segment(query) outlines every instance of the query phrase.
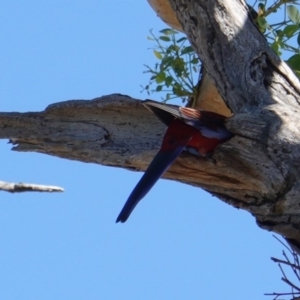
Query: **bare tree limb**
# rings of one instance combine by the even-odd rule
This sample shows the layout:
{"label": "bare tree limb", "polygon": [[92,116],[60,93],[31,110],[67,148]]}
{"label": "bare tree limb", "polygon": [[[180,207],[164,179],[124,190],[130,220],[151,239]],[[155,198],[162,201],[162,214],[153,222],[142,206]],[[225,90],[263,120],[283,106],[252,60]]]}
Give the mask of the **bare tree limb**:
{"label": "bare tree limb", "polygon": [[[89,101],[77,100],[63,102],[50,105],[45,111],[34,113],[0,113],[0,138],[9,138],[14,145],[13,151],[33,151],[86,162],[90,162],[136,170],[145,170],[159,148],[161,140],[166,128],[157,118],[143,107],[139,101],[123,95],[109,95]],[[262,133],[266,125],[265,121],[261,118],[244,114],[234,118],[227,124],[234,133],[237,127],[239,131],[244,131],[245,137],[236,135],[233,139],[217,148],[212,157],[203,158],[184,152],[164,177],[201,187],[225,199],[231,204],[254,212],[258,209],[256,201],[263,205],[263,198],[267,195],[274,197],[286,184],[281,172],[265,153],[261,143]],[[244,123],[250,125],[245,128]]]}
{"label": "bare tree limb", "polygon": [[12,193],[16,193],[32,191],[37,192],[62,192],[64,191],[63,188],[58,187],[54,186],[41,185],[24,183],[11,183],[0,181],[0,190]]}
{"label": "bare tree limb", "polygon": [[[89,101],[77,100],[63,102],[50,105],[45,111],[34,113],[0,113],[0,138],[9,138],[14,145],[13,151],[33,151],[85,162],[90,162],[136,170],[145,170],[160,146],[161,140],[166,128],[156,117],[145,109],[139,101],[123,95],[109,95]],[[257,197],[262,193],[273,192],[273,187],[261,180],[265,170],[255,170],[252,166],[252,158],[245,145],[250,148],[258,146],[250,139],[236,137],[217,149],[211,158],[203,158],[186,153],[182,155],[166,174],[165,178],[173,179],[201,187],[218,194],[233,197],[237,199],[241,197],[248,203],[250,198]],[[278,188],[282,185],[282,176],[272,162],[261,168],[273,170],[272,177]],[[248,135],[253,137],[260,133],[265,124],[260,120],[251,117],[252,127]],[[243,151],[244,159],[244,164],[242,168],[236,168],[236,164],[241,167],[234,159],[239,151]],[[242,126],[242,120],[248,116],[242,116],[235,121],[238,127]],[[257,160],[265,163],[265,156],[262,152],[258,155]],[[250,172],[252,177],[245,173],[246,168],[251,168]],[[240,196],[241,190],[246,195]]]}

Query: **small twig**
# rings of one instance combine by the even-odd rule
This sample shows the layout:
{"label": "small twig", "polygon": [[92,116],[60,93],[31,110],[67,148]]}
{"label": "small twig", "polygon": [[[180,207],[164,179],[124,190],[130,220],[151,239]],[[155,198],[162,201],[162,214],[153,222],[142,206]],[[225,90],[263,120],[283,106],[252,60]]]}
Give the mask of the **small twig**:
{"label": "small twig", "polygon": [[282,278],[280,279],[289,285],[293,288],[297,290],[298,292],[299,294],[300,292],[299,286],[298,288],[296,285],[295,285],[290,281],[286,278]]}
{"label": "small twig", "polygon": [[276,12],[276,10],[280,8],[280,6],[286,3],[293,3],[293,0],[279,0],[278,2],[273,5],[268,8],[264,13],[263,16],[266,17],[272,13]]}
{"label": "small twig", "polygon": [[291,248],[290,248],[274,235],[272,236],[277,239],[291,254],[294,260],[292,263],[285,251],[283,249],[282,254],[285,259],[286,260],[282,260],[277,258],[271,257],[271,260],[277,263],[278,263],[278,267],[279,267],[283,276],[281,279],[284,282],[289,285],[292,290],[290,293],[277,293],[277,292],[265,294],[265,295],[270,296],[274,296],[273,300],[280,299],[277,297],[290,295],[294,298],[291,299],[296,299],[300,300],[300,288],[289,280],[284,271],[282,265],[289,265],[296,276],[298,281],[299,281],[299,275],[300,271],[299,258],[296,252]]}
{"label": "small twig", "polygon": [[[287,278],[285,274],[281,265],[279,263],[278,265],[281,271],[283,276],[284,276],[284,279],[288,279]],[[283,279],[282,278],[282,280],[283,280]]]}
{"label": "small twig", "polygon": [[36,192],[63,192],[64,190],[63,188],[55,186],[39,185],[35,184],[21,183],[11,183],[0,181],[0,190],[12,193],[27,192],[27,191]]}
{"label": "small twig", "polygon": [[275,296],[277,297],[273,299],[275,299],[280,296],[288,295],[292,295],[293,296],[299,294],[300,296],[300,293],[291,293],[293,292],[287,293],[279,293],[273,292],[275,293],[267,293],[263,295],[270,296]]}
{"label": "small twig", "polygon": [[295,268],[296,269],[300,270],[300,266],[299,266],[296,264],[290,263],[286,261],[282,260],[272,257],[271,256],[271,260],[272,260],[277,263],[280,263],[288,265]]}
{"label": "small twig", "polygon": [[291,264],[290,260],[289,259],[284,250],[283,249],[283,253],[282,253],[288,263]]}
{"label": "small twig", "polygon": [[277,236],[273,234],[272,236],[278,241],[292,254],[293,254],[293,253],[289,247],[280,240]]}
{"label": "small twig", "polygon": [[[295,275],[298,279],[299,281],[299,277],[298,274],[296,270],[297,268],[300,269],[299,265],[298,263],[298,267],[293,267],[294,264],[292,263],[290,261],[288,257],[284,251],[283,250],[283,255],[286,259],[286,260],[290,266],[291,266],[293,271]],[[295,252],[292,252],[292,255],[294,259],[294,263],[295,263],[296,258],[294,257],[297,257],[297,253],[296,255]]]}
{"label": "small twig", "polygon": [[[299,260],[298,256],[294,251],[294,263],[295,267],[294,268],[298,270],[299,271],[300,271]],[[300,276],[299,272],[294,271],[296,272],[296,275],[300,283]]]}

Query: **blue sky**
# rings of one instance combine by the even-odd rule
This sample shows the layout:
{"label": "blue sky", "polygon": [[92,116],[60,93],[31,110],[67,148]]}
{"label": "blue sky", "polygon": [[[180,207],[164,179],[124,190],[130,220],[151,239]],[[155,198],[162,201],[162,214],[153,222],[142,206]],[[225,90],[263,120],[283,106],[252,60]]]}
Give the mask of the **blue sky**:
{"label": "blue sky", "polygon": [[[75,299],[132,299],[267,299],[262,293],[287,290],[281,282],[278,267],[270,261],[270,256],[281,256],[282,247],[269,233],[258,228],[253,217],[247,212],[233,208],[198,188],[162,179],[138,206],[126,224],[115,224],[115,220],[132,189],[143,173],[66,160],[36,153],[19,153],[11,151],[7,140],[0,140],[1,170],[0,180],[55,185],[65,187],[65,193],[53,194],[26,193],[13,195],[2,192],[0,199],[0,299],[14,300]],[[113,93],[120,93],[141,99],[148,98],[145,93],[141,94],[140,84],[146,85],[149,79],[143,72],[143,64],[152,65],[157,61],[149,49],[152,45],[146,38],[150,29],[157,31],[166,27],[155,15],[146,0],[76,1],[20,1],[2,1],[0,13],[0,66],[1,78],[0,85],[0,111],[17,111],[22,112],[43,110],[51,103],[73,99],[89,99]],[[153,95],[152,100],[160,100],[159,95]]]}

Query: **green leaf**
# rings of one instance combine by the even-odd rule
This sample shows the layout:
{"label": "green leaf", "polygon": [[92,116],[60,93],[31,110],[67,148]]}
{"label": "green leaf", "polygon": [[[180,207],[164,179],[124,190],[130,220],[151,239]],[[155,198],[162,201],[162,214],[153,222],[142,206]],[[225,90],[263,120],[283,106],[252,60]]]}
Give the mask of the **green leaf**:
{"label": "green leaf", "polygon": [[158,92],[162,90],[163,86],[164,85],[157,85],[156,90]]}
{"label": "green leaf", "polygon": [[155,50],[153,50],[154,54],[157,58],[161,60],[162,58],[162,57],[161,53]]}
{"label": "green leaf", "polygon": [[182,56],[184,54],[186,54],[194,52],[194,49],[190,46],[186,46],[188,47],[184,47],[181,52]]}
{"label": "green leaf", "polygon": [[162,60],[162,62],[161,62],[164,67],[168,67],[171,62],[173,61],[173,57],[171,56],[164,56]]}
{"label": "green leaf", "polygon": [[275,42],[270,45],[272,49],[273,49],[276,54],[280,56],[282,53],[280,50],[281,47],[280,46],[281,43],[277,41],[278,42]]}
{"label": "green leaf", "polygon": [[292,24],[294,25],[288,25],[283,29],[283,33],[289,38],[293,36],[296,31],[299,30],[299,25],[296,25]]}
{"label": "green leaf", "polygon": [[171,65],[173,69],[173,70],[178,77],[181,77],[183,72],[184,72],[185,66],[185,64],[182,58],[177,58],[176,60],[175,58]]}
{"label": "green leaf", "polygon": [[282,39],[283,38],[285,34],[284,35],[284,31],[280,30],[276,30],[276,36],[277,34],[276,38],[278,39]]}
{"label": "green leaf", "polygon": [[178,52],[179,48],[179,46],[173,44],[171,45],[167,48],[167,52],[172,52],[170,51]]}
{"label": "green leaf", "polygon": [[298,10],[295,6],[291,5],[288,5],[287,8],[287,12],[288,16],[293,23],[295,24],[299,24],[300,18],[300,14]]}
{"label": "green leaf", "polygon": [[168,28],[164,29],[159,31],[159,32],[164,34],[167,35],[177,34],[178,32],[175,30]]}
{"label": "green leaf", "polygon": [[267,21],[266,20],[264,17],[260,17],[260,15],[257,19],[257,23],[261,32],[263,32],[267,29],[268,25]]}
{"label": "green leaf", "polygon": [[299,47],[300,45],[300,32],[297,37],[297,41]]}
{"label": "green leaf", "polygon": [[167,78],[166,76],[165,83],[168,87],[169,86],[172,84],[173,78],[172,76],[168,76]]}
{"label": "green leaf", "polygon": [[274,52],[278,54],[279,48],[278,42],[275,42],[270,45],[271,47],[274,51]]}
{"label": "green leaf", "polygon": [[169,42],[170,40],[171,39],[167,36],[160,36],[159,39],[164,41]]}
{"label": "green leaf", "polygon": [[175,42],[180,43],[187,40],[187,38],[185,37],[183,37],[179,39]]}
{"label": "green leaf", "polygon": [[191,60],[190,63],[193,64],[198,64],[199,63],[199,59],[197,58],[195,58]]}
{"label": "green leaf", "polygon": [[295,54],[286,61],[289,66],[295,71],[300,71],[300,54]]}
{"label": "green leaf", "polygon": [[178,96],[185,96],[189,93],[187,91],[181,88],[181,86],[174,86],[173,89],[173,93]]}
{"label": "green leaf", "polygon": [[156,77],[155,79],[156,83],[159,83],[157,84],[164,82],[166,77],[166,76],[164,72],[160,72]]}

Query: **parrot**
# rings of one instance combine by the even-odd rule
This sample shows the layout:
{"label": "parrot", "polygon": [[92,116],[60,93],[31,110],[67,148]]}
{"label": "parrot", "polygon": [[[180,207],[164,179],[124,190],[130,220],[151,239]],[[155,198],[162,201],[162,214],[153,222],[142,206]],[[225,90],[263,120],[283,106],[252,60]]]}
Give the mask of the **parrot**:
{"label": "parrot", "polygon": [[120,222],[122,223],[126,222],[128,218],[140,200],[144,198],[158,180],[167,170],[185,148],[192,150],[202,157],[210,153],[220,144],[229,140],[233,135],[225,126],[226,117],[216,113],[207,111],[203,111],[196,109],[174,105],[166,104],[150,100],[147,100],[142,102],[146,108],[152,112],[168,127],[164,136],[161,147],[144,174],[133,190],[116,220],[116,223]]}

